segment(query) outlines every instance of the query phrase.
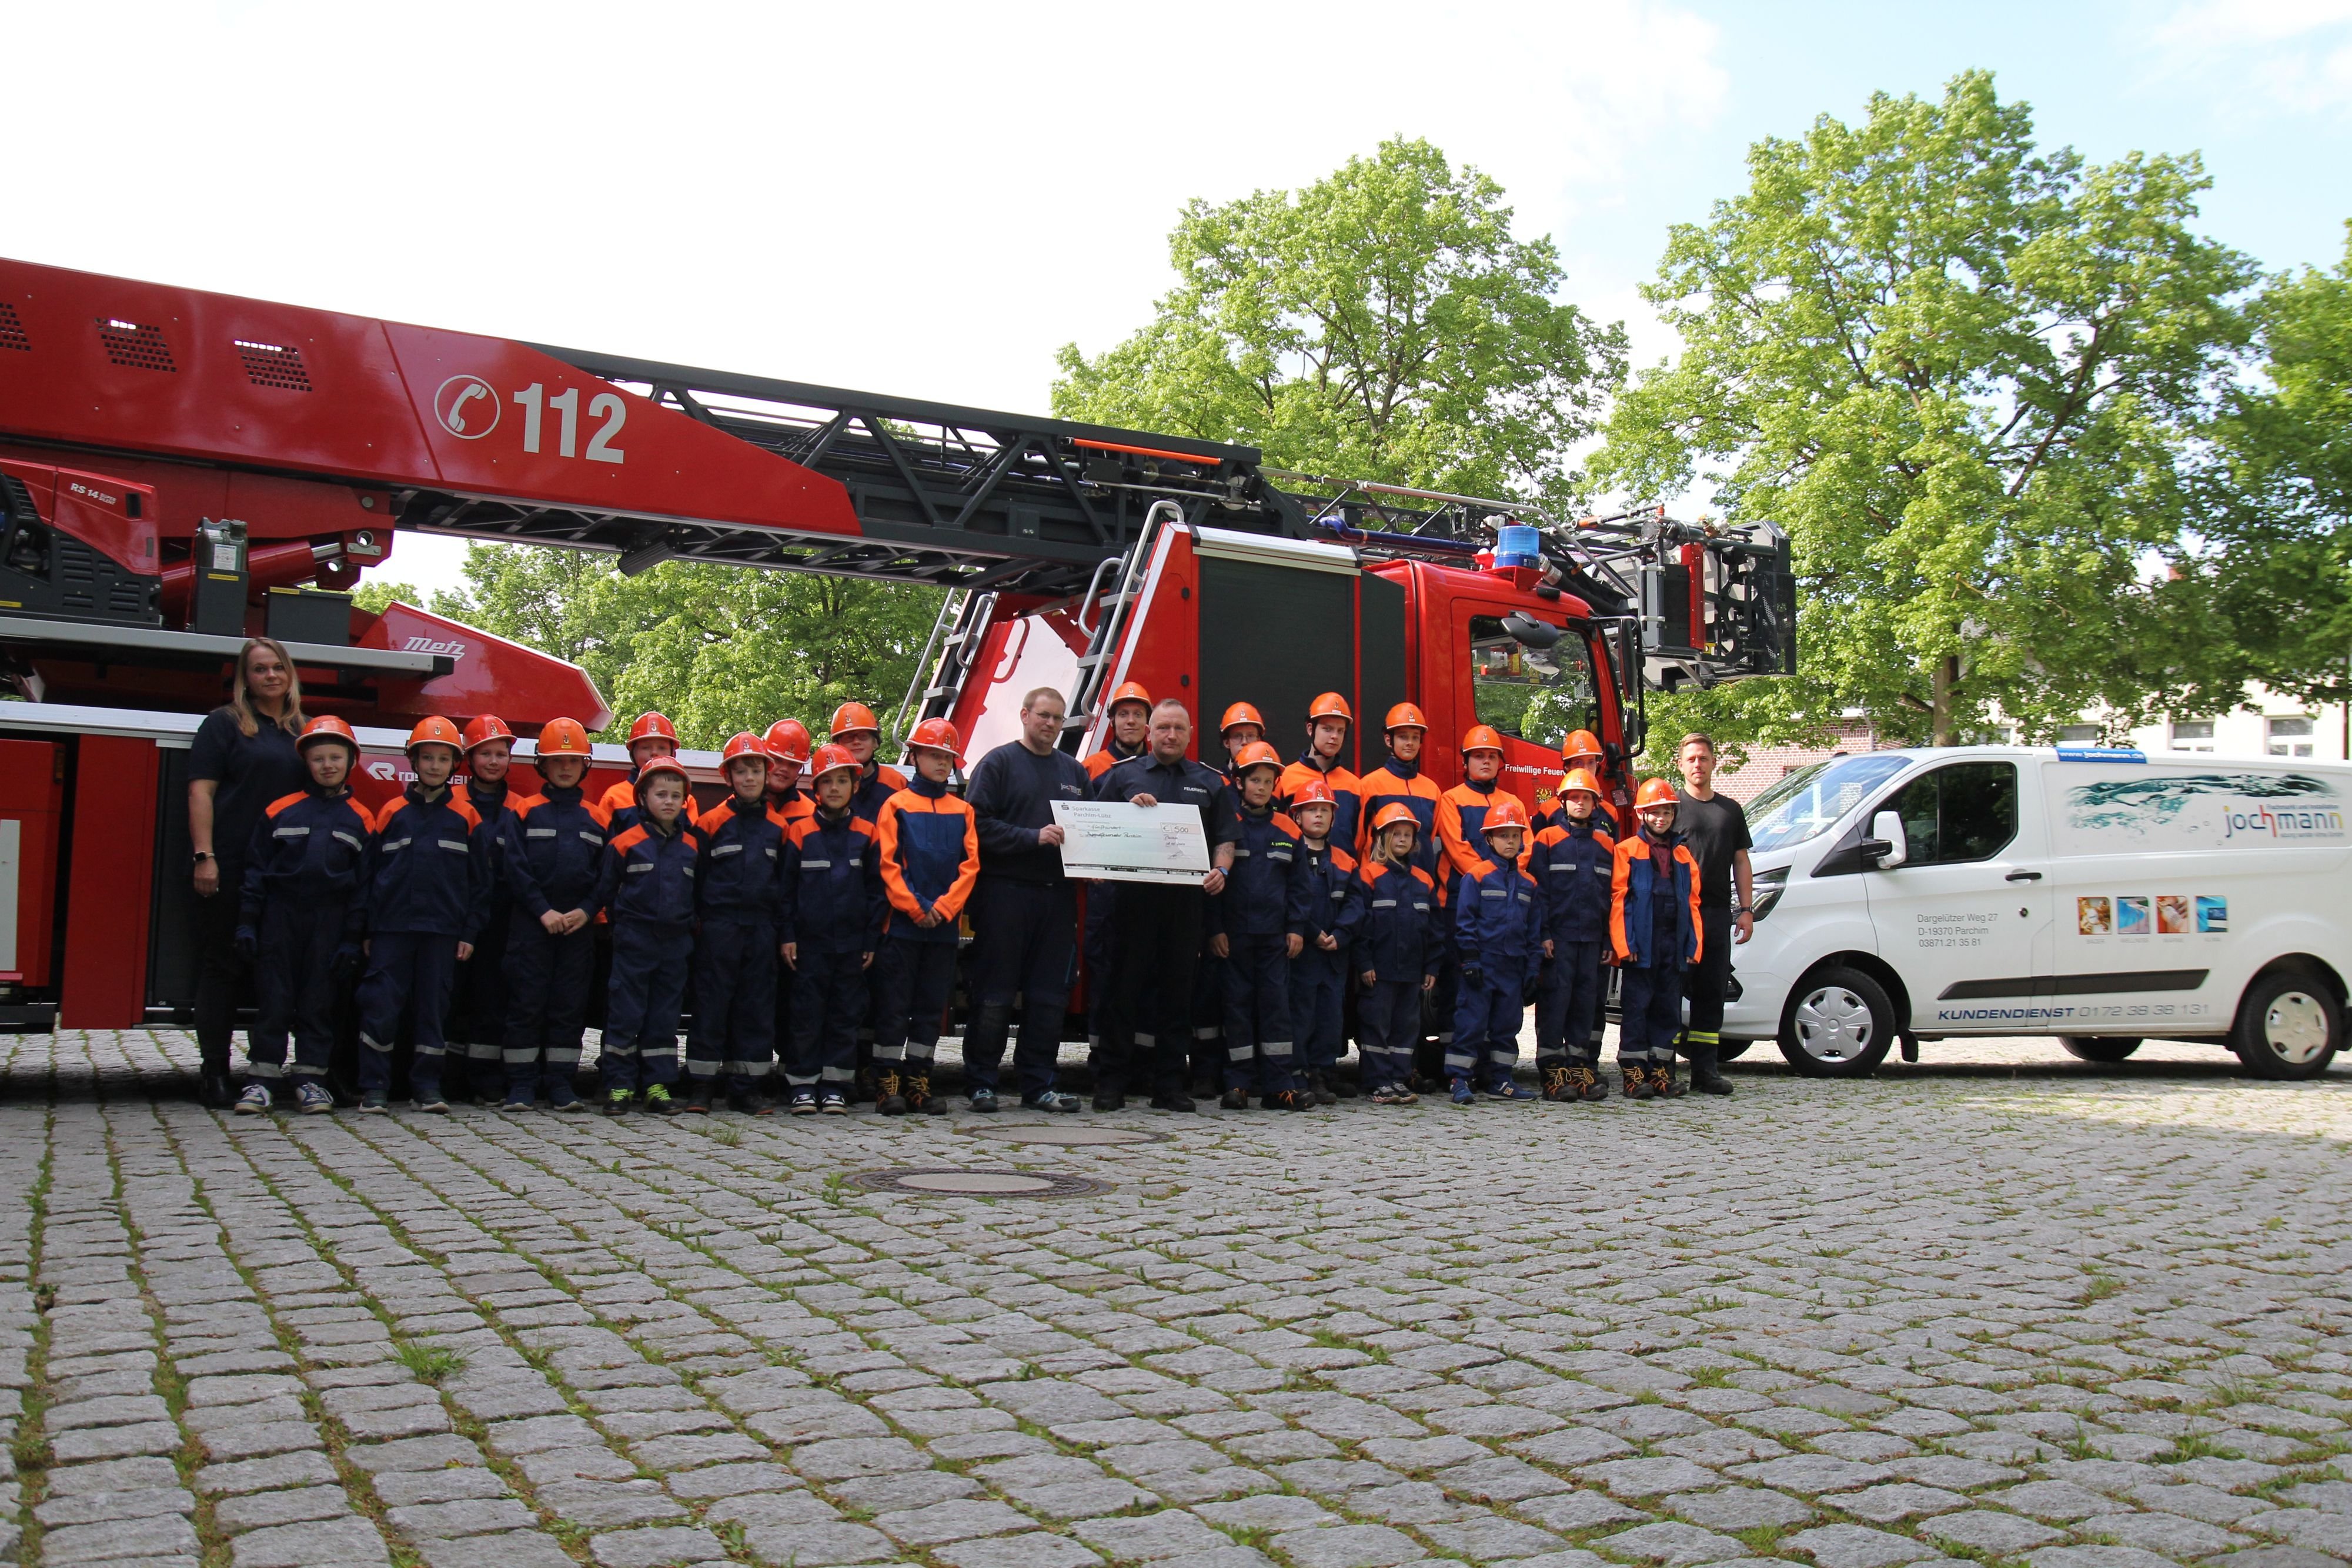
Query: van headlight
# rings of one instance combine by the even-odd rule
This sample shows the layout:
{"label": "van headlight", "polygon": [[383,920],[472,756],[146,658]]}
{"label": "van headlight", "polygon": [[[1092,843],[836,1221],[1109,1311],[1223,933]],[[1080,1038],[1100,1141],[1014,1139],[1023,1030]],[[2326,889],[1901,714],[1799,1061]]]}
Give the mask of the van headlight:
{"label": "van headlight", "polygon": [[1784,865],[1756,873],[1752,879],[1754,902],[1750,914],[1755,920],[1761,921],[1769,915],[1785,893],[1789,873]]}

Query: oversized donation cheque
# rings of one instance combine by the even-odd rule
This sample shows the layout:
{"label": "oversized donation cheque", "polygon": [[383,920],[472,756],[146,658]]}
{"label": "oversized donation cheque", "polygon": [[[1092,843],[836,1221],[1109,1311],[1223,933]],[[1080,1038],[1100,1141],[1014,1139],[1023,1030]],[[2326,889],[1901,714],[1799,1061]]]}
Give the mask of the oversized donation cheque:
{"label": "oversized donation cheque", "polygon": [[1074,802],[1052,801],[1055,818],[1066,835],[1061,856],[1065,874],[1074,878],[1196,885],[1210,871],[1207,850],[1199,807],[1181,804],[1138,805],[1114,801]]}

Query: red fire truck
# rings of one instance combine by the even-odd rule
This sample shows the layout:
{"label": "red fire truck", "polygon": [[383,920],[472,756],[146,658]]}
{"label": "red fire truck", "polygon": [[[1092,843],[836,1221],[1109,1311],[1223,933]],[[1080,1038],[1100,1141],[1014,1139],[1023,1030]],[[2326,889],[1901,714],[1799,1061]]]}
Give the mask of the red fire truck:
{"label": "red fire truck", "polygon": [[1659,513],[1539,522],[1510,502],[1328,479],[1266,467],[1255,449],[631,360],[0,260],[0,673],[22,701],[0,704],[0,1026],[120,1027],[183,1018],[191,989],[185,925],[184,748],[243,636],[265,632],[290,644],[310,706],[362,727],[368,790],[397,789],[399,742],[415,716],[497,713],[524,733],[558,713],[604,725],[606,706],[576,666],[403,604],[373,616],[342,594],[407,531],[606,551],[629,573],[674,559],[928,584],[944,591],[937,626],[898,717],[953,716],[975,752],[1011,736],[1019,693],[1041,684],[1070,692],[1070,751],[1102,744],[1102,695],[1129,678],[1213,716],[1236,699],[1258,705],[1286,747],[1310,695],[1339,689],[1361,715],[1351,767],[1379,762],[1377,715],[1412,700],[1433,724],[1432,776],[1453,783],[1459,758],[1443,738],[1479,721],[1506,733],[1509,786],[1537,801],[1556,779],[1560,736],[1585,727],[1601,736],[1617,789],[1642,739],[1642,691],[1791,671],[1795,611],[1786,541],[1766,526],[1731,531],[1676,523]]}

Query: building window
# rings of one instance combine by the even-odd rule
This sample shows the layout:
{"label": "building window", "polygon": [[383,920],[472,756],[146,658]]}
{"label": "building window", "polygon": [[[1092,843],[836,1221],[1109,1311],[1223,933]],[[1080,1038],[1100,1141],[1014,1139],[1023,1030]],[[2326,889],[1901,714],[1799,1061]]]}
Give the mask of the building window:
{"label": "building window", "polygon": [[2102,727],[2095,724],[2076,724],[2060,727],[2057,733],[2058,744],[2073,746],[2096,746],[2102,741]]}
{"label": "building window", "polygon": [[2170,725],[2170,744],[2172,749],[2180,751],[2210,752],[2214,749],[2215,725],[2213,720],[2175,721]]}
{"label": "building window", "polygon": [[2314,756],[2314,720],[2308,716],[2273,716],[2266,721],[2268,755],[2279,757],[2309,758]]}

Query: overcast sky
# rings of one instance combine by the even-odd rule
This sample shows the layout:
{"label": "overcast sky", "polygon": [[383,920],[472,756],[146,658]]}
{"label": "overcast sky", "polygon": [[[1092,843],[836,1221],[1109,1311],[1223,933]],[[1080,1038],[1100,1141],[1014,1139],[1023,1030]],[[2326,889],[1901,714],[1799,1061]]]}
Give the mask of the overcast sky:
{"label": "overcast sky", "polygon": [[[1672,351],[1634,290],[1657,262],[1666,228],[1741,188],[1744,151],[1759,136],[1798,134],[1820,112],[1857,120],[1873,89],[1934,94],[1958,70],[1992,68],[2003,95],[2032,103],[2042,137],[2103,161],[2131,151],[2203,152],[2217,184],[2204,206],[2208,232],[2276,268],[2336,261],[2352,198],[2352,0],[1982,0],[1971,5],[1737,0],[1680,5],[1578,0],[1523,5],[293,5],[194,0],[158,6],[10,0],[6,200],[0,203],[0,254],[193,287],[665,361],[992,407],[1044,412],[1058,345],[1101,350],[1137,327],[1169,283],[1164,238],[1182,202],[1305,183],[1393,133],[1424,136],[1504,183],[1523,233],[1553,235],[1569,267],[1568,298],[1632,329],[1638,363]],[[388,571],[427,586],[453,581],[461,544],[404,536]]]}

